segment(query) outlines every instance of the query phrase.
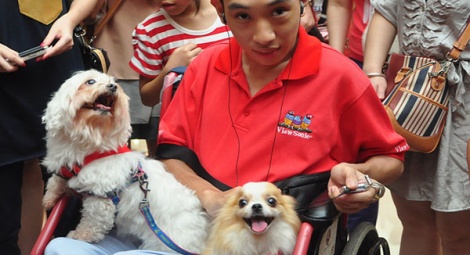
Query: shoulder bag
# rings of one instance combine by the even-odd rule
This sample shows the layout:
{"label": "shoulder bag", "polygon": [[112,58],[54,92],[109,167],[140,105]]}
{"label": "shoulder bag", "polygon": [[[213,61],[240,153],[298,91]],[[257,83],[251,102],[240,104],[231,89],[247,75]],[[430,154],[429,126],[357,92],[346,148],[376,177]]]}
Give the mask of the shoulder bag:
{"label": "shoulder bag", "polygon": [[444,62],[440,62],[432,58],[412,56],[394,53],[390,55],[385,71],[385,75],[387,80],[387,86],[386,97],[383,102],[395,131],[404,137],[409,145],[411,150],[419,152],[430,153],[434,151],[438,145],[445,125],[449,98],[446,76],[450,66],[454,63],[458,61],[461,53],[465,48],[470,38],[470,27],[467,22],[465,30],[454,44],[452,50],[447,54],[447,58]]}
{"label": "shoulder bag", "polygon": [[86,69],[95,69],[102,72],[107,73],[111,64],[107,52],[102,48],[96,48],[92,46],[93,40],[100,34],[104,27],[120,6],[123,0],[117,0],[107,12],[100,21],[97,25],[96,29],[93,29],[93,27],[89,27],[89,35],[86,30],[82,25],[79,25],[75,28],[74,33],[75,37],[77,37],[80,44],[83,60]]}

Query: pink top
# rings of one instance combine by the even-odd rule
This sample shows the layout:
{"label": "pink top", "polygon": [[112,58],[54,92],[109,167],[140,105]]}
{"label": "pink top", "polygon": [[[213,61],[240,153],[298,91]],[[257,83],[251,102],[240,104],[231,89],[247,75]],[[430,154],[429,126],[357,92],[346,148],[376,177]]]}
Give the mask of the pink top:
{"label": "pink top", "polygon": [[362,38],[364,31],[368,24],[372,16],[373,12],[373,8],[370,4],[370,0],[354,0],[354,11],[353,9],[351,24],[347,38],[347,46],[345,50],[345,55],[359,61],[363,62],[363,53]]}

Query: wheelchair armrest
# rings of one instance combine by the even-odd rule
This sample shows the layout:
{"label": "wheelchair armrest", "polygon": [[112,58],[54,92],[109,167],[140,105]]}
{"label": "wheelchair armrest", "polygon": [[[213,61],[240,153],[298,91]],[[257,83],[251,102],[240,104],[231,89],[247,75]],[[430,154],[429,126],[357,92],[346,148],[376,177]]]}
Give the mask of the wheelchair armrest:
{"label": "wheelchair armrest", "polygon": [[187,67],[185,66],[179,66],[172,69],[165,75],[162,89],[161,94],[161,98],[160,102],[161,102],[160,116],[162,117],[166,111],[178,87],[185,72]]}
{"label": "wheelchair armrest", "polygon": [[47,245],[52,238],[54,232],[59,222],[60,218],[66,207],[70,198],[68,195],[63,195],[57,202],[53,208],[44,226],[41,231],[39,236],[34,245],[30,254],[33,255],[42,255]]}
{"label": "wheelchair armrest", "polygon": [[307,222],[311,224],[316,228],[321,228],[330,226],[333,222],[340,214],[340,213],[336,208],[334,204],[328,195],[327,191],[325,191],[315,198],[309,205],[299,216],[303,222]]}

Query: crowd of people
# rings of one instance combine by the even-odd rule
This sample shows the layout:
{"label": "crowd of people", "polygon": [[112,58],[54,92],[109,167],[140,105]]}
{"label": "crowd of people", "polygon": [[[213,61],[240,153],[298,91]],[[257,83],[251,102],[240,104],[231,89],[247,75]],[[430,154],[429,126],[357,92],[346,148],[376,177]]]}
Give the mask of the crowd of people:
{"label": "crowd of people", "polygon": [[[149,155],[157,157],[180,182],[193,189],[210,216],[215,216],[230,194],[249,181],[280,181],[297,175],[330,172],[328,195],[335,198],[344,184],[353,189],[365,175],[389,187],[403,228],[400,255],[415,254],[438,255],[470,254],[470,236],[464,223],[470,220],[470,189],[466,151],[470,130],[470,50],[463,51],[460,60],[450,67],[447,81],[451,92],[446,128],[438,149],[430,154],[409,151],[405,140],[394,131],[381,102],[386,81],[380,74],[393,42],[397,38],[399,52],[443,60],[470,19],[470,3],[462,1],[426,0],[329,0],[327,11],[328,41],[316,37],[316,19],[311,0],[141,0],[124,1],[94,43],[107,50],[112,63],[109,73],[117,78],[130,97],[134,138],[147,139]],[[73,72],[84,69],[77,43],[74,44],[73,29],[80,22],[100,22],[100,16],[110,10],[115,0],[55,0],[51,2],[19,0],[0,2],[0,148],[0,176],[5,180],[0,189],[4,195],[0,199],[0,254],[28,254],[40,230],[44,214],[41,203],[44,186],[40,162],[46,151],[41,116],[52,94]],[[69,254],[165,254],[160,252],[137,250],[138,245],[110,234],[101,243],[93,244],[67,238],[55,238],[45,250],[48,255]],[[378,207],[377,189],[339,197],[333,201],[338,210],[350,214],[350,230],[361,221],[376,222]],[[187,66],[187,70],[170,107],[157,123],[159,100],[165,74],[176,66]],[[288,114],[310,117],[305,128],[294,133],[283,121]],[[38,45],[49,46],[45,55],[24,62],[18,53]]]}

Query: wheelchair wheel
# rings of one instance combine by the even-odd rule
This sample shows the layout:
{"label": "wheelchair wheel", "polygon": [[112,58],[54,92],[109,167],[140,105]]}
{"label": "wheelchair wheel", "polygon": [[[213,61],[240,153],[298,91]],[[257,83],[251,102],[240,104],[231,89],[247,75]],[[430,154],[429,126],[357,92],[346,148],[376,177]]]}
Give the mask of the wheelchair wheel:
{"label": "wheelchair wheel", "polygon": [[350,235],[342,253],[342,255],[380,255],[380,247],[382,247],[383,255],[390,255],[388,243],[385,239],[379,237],[375,227],[372,223],[368,222],[363,222],[358,225]]}

